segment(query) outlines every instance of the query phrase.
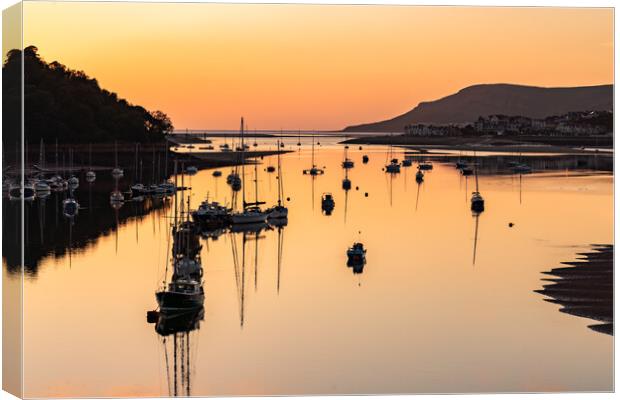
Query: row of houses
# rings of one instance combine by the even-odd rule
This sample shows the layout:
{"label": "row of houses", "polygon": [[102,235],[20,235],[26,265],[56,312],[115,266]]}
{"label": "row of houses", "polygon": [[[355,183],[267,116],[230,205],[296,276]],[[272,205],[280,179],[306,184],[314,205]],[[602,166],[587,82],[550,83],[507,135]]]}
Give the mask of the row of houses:
{"label": "row of houses", "polygon": [[538,119],[521,116],[511,116],[498,114],[485,117],[480,117],[472,124],[468,126],[412,124],[404,127],[404,135],[421,136],[455,136],[475,134],[482,135],[539,135],[562,136],[582,136],[611,134],[613,130],[613,113],[609,111],[586,111],[584,112],[571,112],[558,116],[550,116],[542,119]]}
{"label": "row of houses", "polygon": [[475,130],[480,133],[487,134],[509,134],[552,135],[577,136],[590,135],[601,135],[613,133],[613,113],[608,111],[588,111],[586,112],[572,112],[558,116],[550,116],[543,119],[537,119],[520,116],[492,115],[485,117],[479,117],[474,126]]}

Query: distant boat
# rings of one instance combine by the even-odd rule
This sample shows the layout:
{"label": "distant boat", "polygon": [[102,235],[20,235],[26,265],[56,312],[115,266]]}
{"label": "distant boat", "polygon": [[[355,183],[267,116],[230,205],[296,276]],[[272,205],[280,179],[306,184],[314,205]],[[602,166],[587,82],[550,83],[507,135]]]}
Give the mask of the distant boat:
{"label": "distant boat", "polygon": [[388,173],[400,173],[400,165],[397,158],[393,158],[393,147],[391,143],[390,144],[389,149],[388,158],[392,158],[389,164],[385,166],[385,171]]}
{"label": "distant boat", "polygon": [[345,177],[342,182],[342,188],[345,190],[350,190],[351,188],[351,180],[346,177]]}
{"label": "distant boat", "polygon": [[63,213],[66,217],[70,218],[75,217],[78,213],[79,209],[79,205],[77,201],[71,197],[64,200],[63,201]]}
{"label": "distant boat", "polygon": [[362,162],[365,164],[368,163],[369,159],[370,158],[366,155],[365,154],[362,158]]}
{"label": "distant boat", "polygon": [[275,167],[270,165],[270,166],[267,167],[266,170],[268,173],[272,173],[275,172],[276,168]]}
{"label": "distant boat", "polygon": [[418,169],[423,170],[432,170],[433,168],[433,164],[430,162],[426,161],[424,162],[420,162],[418,166]]}
{"label": "distant boat", "polygon": [[[247,185],[243,185],[242,194],[243,211],[233,213],[231,219],[233,224],[247,224],[265,222],[267,218],[267,213],[261,210],[259,206],[265,203],[258,201],[258,190],[257,167],[256,162],[254,166],[255,198],[255,202],[246,202],[245,189]],[[242,116],[241,121],[241,129],[240,133],[242,145],[241,144],[242,152],[241,156],[242,178],[245,181],[245,145],[243,144],[244,138],[244,121]]]}
{"label": "distant boat", "polygon": [[525,164],[519,164],[513,167],[513,172],[522,174],[525,173],[530,173],[532,172],[532,168],[529,166]]}
{"label": "distant boat", "polygon": [[420,183],[423,182],[424,178],[424,173],[420,170],[418,170],[415,176],[416,182]]}
{"label": "distant boat", "polygon": [[473,168],[469,167],[470,166],[466,166],[462,168],[461,169],[461,174],[464,176],[468,176],[473,175],[474,171]]}
{"label": "distant boat", "polygon": [[484,200],[482,196],[479,191],[479,187],[478,178],[477,167],[475,171],[476,190],[472,193],[471,204],[471,210],[477,213],[484,211],[485,203],[484,205]]}
{"label": "distant boat", "polygon": [[119,168],[118,163],[117,143],[115,140],[115,167],[112,171],[112,176],[115,178],[119,178],[123,177],[124,173],[123,169]]}
{"label": "distant boat", "polygon": [[23,199],[25,201],[30,201],[35,199],[36,194],[35,185],[30,182],[26,182],[22,189],[21,184],[17,183],[10,185],[9,190],[9,198],[13,200]]}
{"label": "distant boat", "polygon": [[42,180],[39,180],[34,183],[34,187],[37,194],[38,195],[49,193],[51,192],[51,188],[49,184],[44,180],[40,179]]}
{"label": "distant boat", "polygon": [[91,183],[95,181],[96,179],[96,173],[91,169],[92,167],[92,144],[89,143],[89,170],[86,172],[85,177],[87,183]]}
{"label": "distant boat", "polygon": [[409,159],[403,159],[402,164],[403,167],[408,167],[412,166],[412,161]]}
{"label": "distant boat", "polygon": [[331,193],[324,193],[322,197],[322,208],[323,212],[327,215],[331,215],[332,212],[335,207],[335,201]]}
{"label": "distant boat", "polygon": [[277,157],[277,167],[278,173],[277,177],[278,183],[278,198],[277,205],[267,210],[266,211],[268,215],[268,219],[273,220],[284,219],[288,217],[288,208],[283,205],[284,194],[283,189],[283,180],[281,163],[280,156],[280,152],[278,152]]}
{"label": "distant boat", "polygon": [[345,146],[344,151],[344,159],[341,165],[345,169],[349,169],[354,167],[354,161],[348,158],[347,155],[348,146]]}
{"label": "distant boat", "polygon": [[365,255],[366,257],[366,250],[362,243],[356,242],[353,246],[347,249],[347,255],[348,259],[347,264],[348,266],[361,265],[365,264],[366,260]]}
{"label": "distant boat", "polygon": [[218,177],[222,176],[222,172],[218,170],[214,170],[216,171],[213,171],[212,176],[217,177]]}
{"label": "distant boat", "polygon": [[314,150],[314,134],[312,137],[312,165],[311,169],[303,170],[303,174],[308,174],[312,176],[315,176],[324,174],[324,170],[317,168],[317,167],[315,163]]}
{"label": "distant boat", "polygon": [[110,194],[110,203],[114,205],[115,204],[122,204],[124,201],[124,197],[122,193],[116,189]]}
{"label": "distant boat", "polygon": [[190,175],[193,175],[197,173],[198,172],[198,168],[194,166],[188,166],[187,168],[186,166],[185,172]]}
{"label": "distant boat", "polygon": [[400,173],[400,164],[392,160],[392,162],[385,167],[386,172],[391,173]]}

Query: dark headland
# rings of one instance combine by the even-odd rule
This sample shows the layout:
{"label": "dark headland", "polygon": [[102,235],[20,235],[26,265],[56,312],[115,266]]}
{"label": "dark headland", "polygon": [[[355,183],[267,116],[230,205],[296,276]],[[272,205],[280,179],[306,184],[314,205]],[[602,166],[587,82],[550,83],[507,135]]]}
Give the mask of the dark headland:
{"label": "dark headland", "polygon": [[346,127],[343,131],[348,132],[402,132],[404,126],[411,124],[435,124],[439,125],[472,123],[482,116],[497,115],[517,115],[532,118],[543,118],[554,115],[559,115],[574,111],[593,110],[613,110],[613,84],[596,86],[548,88],[510,84],[481,84],[467,87],[453,94],[434,101],[422,102],[413,109],[393,118],[387,120],[356,125]]}

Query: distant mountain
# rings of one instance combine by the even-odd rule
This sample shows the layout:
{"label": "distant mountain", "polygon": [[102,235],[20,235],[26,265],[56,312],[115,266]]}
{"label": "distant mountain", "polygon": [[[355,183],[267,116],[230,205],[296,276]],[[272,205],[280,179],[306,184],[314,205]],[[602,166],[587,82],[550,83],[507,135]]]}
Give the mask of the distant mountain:
{"label": "distant mountain", "polygon": [[423,102],[413,109],[390,120],[346,127],[343,131],[356,132],[401,132],[405,125],[413,123],[442,124],[474,122],[479,116],[486,116],[496,114],[527,116],[533,118],[542,118],[553,115],[564,114],[571,111],[600,110],[613,110],[613,85],[607,85],[580,87],[547,88],[507,84],[481,84],[465,88],[456,93],[435,101]]}

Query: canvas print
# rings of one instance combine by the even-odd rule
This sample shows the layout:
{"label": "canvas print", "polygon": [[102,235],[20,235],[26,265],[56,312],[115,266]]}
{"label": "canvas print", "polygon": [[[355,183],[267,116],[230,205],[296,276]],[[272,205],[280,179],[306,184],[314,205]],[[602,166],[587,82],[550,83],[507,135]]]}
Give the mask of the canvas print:
{"label": "canvas print", "polygon": [[612,8],[353,5],[22,1],[3,11],[3,307],[4,389],[24,398],[559,392],[613,392],[613,252],[613,158],[614,12]]}

